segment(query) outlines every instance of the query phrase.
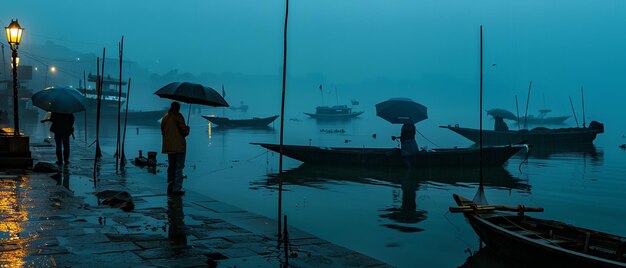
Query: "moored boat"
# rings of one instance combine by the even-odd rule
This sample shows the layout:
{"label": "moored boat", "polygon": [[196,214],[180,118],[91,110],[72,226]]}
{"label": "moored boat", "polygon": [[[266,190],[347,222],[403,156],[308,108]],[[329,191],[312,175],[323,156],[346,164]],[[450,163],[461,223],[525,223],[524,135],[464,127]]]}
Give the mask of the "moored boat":
{"label": "moored boat", "polygon": [[[511,144],[526,143],[532,146],[537,145],[542,146],[560,144],[560,145],[569,144],[592,144],[598,133],[604,133],[604,125],[596,121],[592,121],[588,127],[564,128],[558,128],[552,129],[540,127],[529,130],[512,130],[506,131],[482,130],[482,135],[483,143],[489,145],[506,145]],[[466,128],[455,126],[449,126],[439,126],[442,128],[446,128],[451,130],[478,144],[480,137],[480,129]]]}
{"label": "moored boat", "polygon": [[[459,207],[451,207],[450,210],[454,212],[463,212],[473,229],[486,245],[493,250],[517,261],[541,267],[626,267],[626,237],[623,237],[579,227],[552,220],[546,220],[525,216],[524,211],[542,211],[542,209],[534,209],[521,206],[517,207],[478,205],[467,199],[455,194],[454,199]],[[502,211],[512,211],[517,213],[508,213]]]}
{"label": "moored boat", "polygon": [[224,117],[218,117],[212,116],[202,115],[202,117],[214,124],[219,126],[226,127],[264,127],[273,122],[279,115],[269,116],[271,117],[260,118],[254,117],[250,119],[231,119]]}
{"label": "moored boat", "polygon": [[[307,163],[333,165],[367,166],[374,167],[401,167],[406,166],[398,148],[350,148],[328,147],[293,145],[283,145],[282,153],[291,158]],[[480,163],[479,157],[480,153],[480,149],[476,148],[453,148],[451,149],[438,149],[431,151],[419,151],[411,160],[411,167],[429,167],[440,166],[445,167],[478,166]],[[511,146],[489,147],[483,148],[483,163],[485,166],[492,165],[501,165],[526,146],[520,145],[513,145]],[[251,143],[276,152],[280,152],[280,145],[276,144],[258,143]]]}
{"label": "moored boat", "polygon": [[336,105],[334,106],[316,106],[316,113],[303,113],[309,116],[316,119],[343,119],[354,118],[362,114],[364,112],[360,111],[356,112],[352,111],[352,108],[345,105]]}

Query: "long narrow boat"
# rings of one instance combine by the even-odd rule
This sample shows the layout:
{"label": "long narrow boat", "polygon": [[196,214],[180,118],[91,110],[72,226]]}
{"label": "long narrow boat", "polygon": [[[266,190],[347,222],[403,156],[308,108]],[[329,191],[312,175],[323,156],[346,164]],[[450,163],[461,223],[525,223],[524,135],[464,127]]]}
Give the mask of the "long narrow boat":
{"label": "long narrow boat", "polygon": [[[502,145],[522,143],[526,143],[530,145],[548,146],[552,145],[579,144],[592,144],[598,133],[604,133],[604,125],[596,121],[592,121],[588,127],[564,128],[550,129],[541,127],[530,130],[522,130],[516,131],[512,130],[506,131],[482,130],[483,140],[483,144],[492,145]],[[476,143],[479,143],[480,129],[475,129],[448,125],[450,126],[439,126],[442,128],[446,128],[451,130]]]}
{"label": "long narrow boat", "polygon": [[[307,163],[316,164],[381,167],[401,167],[406,165],[401,156],[399,148],[350,148],[328,147],[293,145],[283,145],[282,153],[291,158]],[[420,151],[415,155],[411,161],[411,166],[416,167],[429,167],[442,166],[446,167],[477,166],[480,164],[479,157],[480,149],[476,148],[455,148],[451,149],[438,149],[431,151]],[[491,147],[483,148],[483,165],[501,165],[525,146],[521,145],[515,145],[511,146]],[[256,143],[251,143],[276,152],[280,152],[280,147],[278,144]]]}
{"label": "long narrow boat", "polygon": [[[524,206],[515,208],[500,206],[480,206],[469,200],[455,194],[454,199],[459,207],[452,207],[451,211],[462,211],[474,230],[484,243],[493,250],[517,261],[527,263],[539,267],[626,267],[626,238],[610,234],[574,226],[556,221],[539,219],[524,215]],[[510,213],[501,211],[518,211],[518,213]]]}
{"label": "long narrow boat", "polygon": [[224,117],[215,117],[203,115],[201,116],[206,119],[212,123],[219,126],[226,127],[262,127],[266,126],[274,121],[278,116],[278,115],[263,118],[259,118],[255,117],[250,119],[231,119]]}

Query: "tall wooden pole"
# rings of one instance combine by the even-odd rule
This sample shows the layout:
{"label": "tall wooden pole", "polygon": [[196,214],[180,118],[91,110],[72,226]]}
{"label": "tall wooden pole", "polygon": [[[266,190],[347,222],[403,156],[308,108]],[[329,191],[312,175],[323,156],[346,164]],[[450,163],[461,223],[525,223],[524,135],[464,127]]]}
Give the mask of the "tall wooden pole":
{"label": "tall wooden pole", "polygon": [[122,89],[122,73],[123,51],[123,46],[124,36],[122,36],[121,41],[118,45],[119,61],[119,72],[118,95],[118,106],[117,113],[118,117],[117,124],[116,152],[115,154],[116,164],[116,174],[119,170],[119,163],[121,150],[120,145],[121,147],[121,111]]}
{"label": "tall wooden pole", "polygon": [[525,112],[524,128],[527,129],[528,109],[529,103],[529,102],[531,91],[532,85],[532,81],[530,81],[527,96],[527,100]]}
{"label": "tall wooden pole", "polygon": [[483,118],[482,114],[483,100],[483,27],[481,24],[480,29],[480,99],[479,116],[480,120],[479,125],[480,130],[479,133],[479,144],[480,148],[479,157],[479,170],[480,174],[479,181],[479,186],[482,190],[483,184]]}
{"label": "tall wooden pole", "polygon": [[280,241],[282,237],[281,227],[282,209],[282,198],[283,176],[283,149],[284,127],[285,93],[286,95],[286,79],[287,57],[287,36],[288,22],[289,0],[286,0],[284,28],[283,66],[282,79],[282,90],[281,105],[280,128],[280,138],[279,161],[279,180],[278,203],[278,214],[277,218],[278,224],[278,245],[280,245]]}

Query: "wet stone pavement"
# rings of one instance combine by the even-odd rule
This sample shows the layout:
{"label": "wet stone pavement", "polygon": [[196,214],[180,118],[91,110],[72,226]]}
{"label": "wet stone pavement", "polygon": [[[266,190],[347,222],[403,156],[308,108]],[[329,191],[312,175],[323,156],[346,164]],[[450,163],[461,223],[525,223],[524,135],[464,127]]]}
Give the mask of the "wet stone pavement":
{"label": "wet stone pavement", "polygon": [[[57,173],[42,173],[6,170],[0,171],[0,267],[225,267],[279,267],[284,263],[283,250],[276,247],[276,225],[275,221],[189,191],[182,197],[168,197],[165,193],[165,180],[140,168],[129,165],[120,176],[116,174],[114,158],[105,155],[99,165],[99,181],[93,182],[93,150],[73,143],[71,163]],[[389,267],[389,265],[293,228],[289,226],[289,235],[291,246],[289,263],[290,267]],[[104,190],[117,190],[130,192],[134,202],[134,210],[128,212],[102,204],[94,193]],[[30,144],[35,161],[55,162],[54,146],[46,143]]]}

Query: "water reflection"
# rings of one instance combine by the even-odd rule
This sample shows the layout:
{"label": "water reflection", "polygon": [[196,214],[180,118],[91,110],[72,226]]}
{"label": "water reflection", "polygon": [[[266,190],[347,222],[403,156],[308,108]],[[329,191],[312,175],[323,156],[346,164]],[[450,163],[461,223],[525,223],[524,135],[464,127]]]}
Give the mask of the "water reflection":
{"label": "water reflection", "polygon": [[419,232],[424,229],[404,225],[405,224],[416,224],[426,219],[428,214],[425,210],[417,209],[416,196],[416,192],[419,187],[419,181],[410,177],[410,173],[406,171],[406,176],[400,179],[401,189],[401,208],[393,207],[382,210],[384,213],[379,216],[382,218],[386,218],[403,225],[391,224],[384,224],[383,226],[403,232]]}
{"label": "water reflection", "polygon": [[595,163],[600,163],[603,161],[604,155],[603,151],[599,150],[592,144],[573,144],[569,145],[563,145],[544,147],[533,147],[529,148],[528,152],[528,156],[532,158],[539,159],[550,159],[556,156],[560,156],[576,158],[581,158],[589,159]]}
{"label": "water reflection", "polygon": [[29,240],[28,235],[22,237],[24,230],[23,223],[28,222],[28,215],[26,210],[22,209],[22,195],[24,194],[21,190],[26,186],[20,177],[13,178],[3,178],[0,182],[1,187],[0,192],[0,243],[7,246],[3,252],[0,262],[0,267],[21,267],[26,264],[24,258],[26,258],[28,253],[28,248],[26,244]]}
{"label": "water reflection", "polygon": [[168,209],[167,211],[169,228],[168,231],[168,239],[171,245],[180,246],[186,246],[187,244],[186,226],[184,222],[184,217],[182,197],[178,196],[170,196],[167,201]]}
{"label": "water reflection", "polygon": [[[427,183],[431,184],[434,182],[455,185],[461,185],[467,183],[474,184],[478,184],[479,180],[479,169],[470,167],[464,168],[431,168],[417,169],[408,171],[403,168],[348,167],[340,167],[324,165],[305,164],[298,167],[284,172],[283,183],[288,184],[299,185],[320,188],[325,188],[325,184],[333,183],[335,181],[347,181],[370,184],[381,185],[381,181],[403,186],[406,188],[417,190],[419,185]],[[522,191],[530,191],[530,185],[519,179],[512,176],[507,170],[500,166],[484,168],[484,174],[483,181],[485,186],[512,189],[516,189]],[[255,186],[272,186],[277,184],[277,174],[269,174],[264,180],[250,183]],[[418,185],[412,186],[413,181]]]}

